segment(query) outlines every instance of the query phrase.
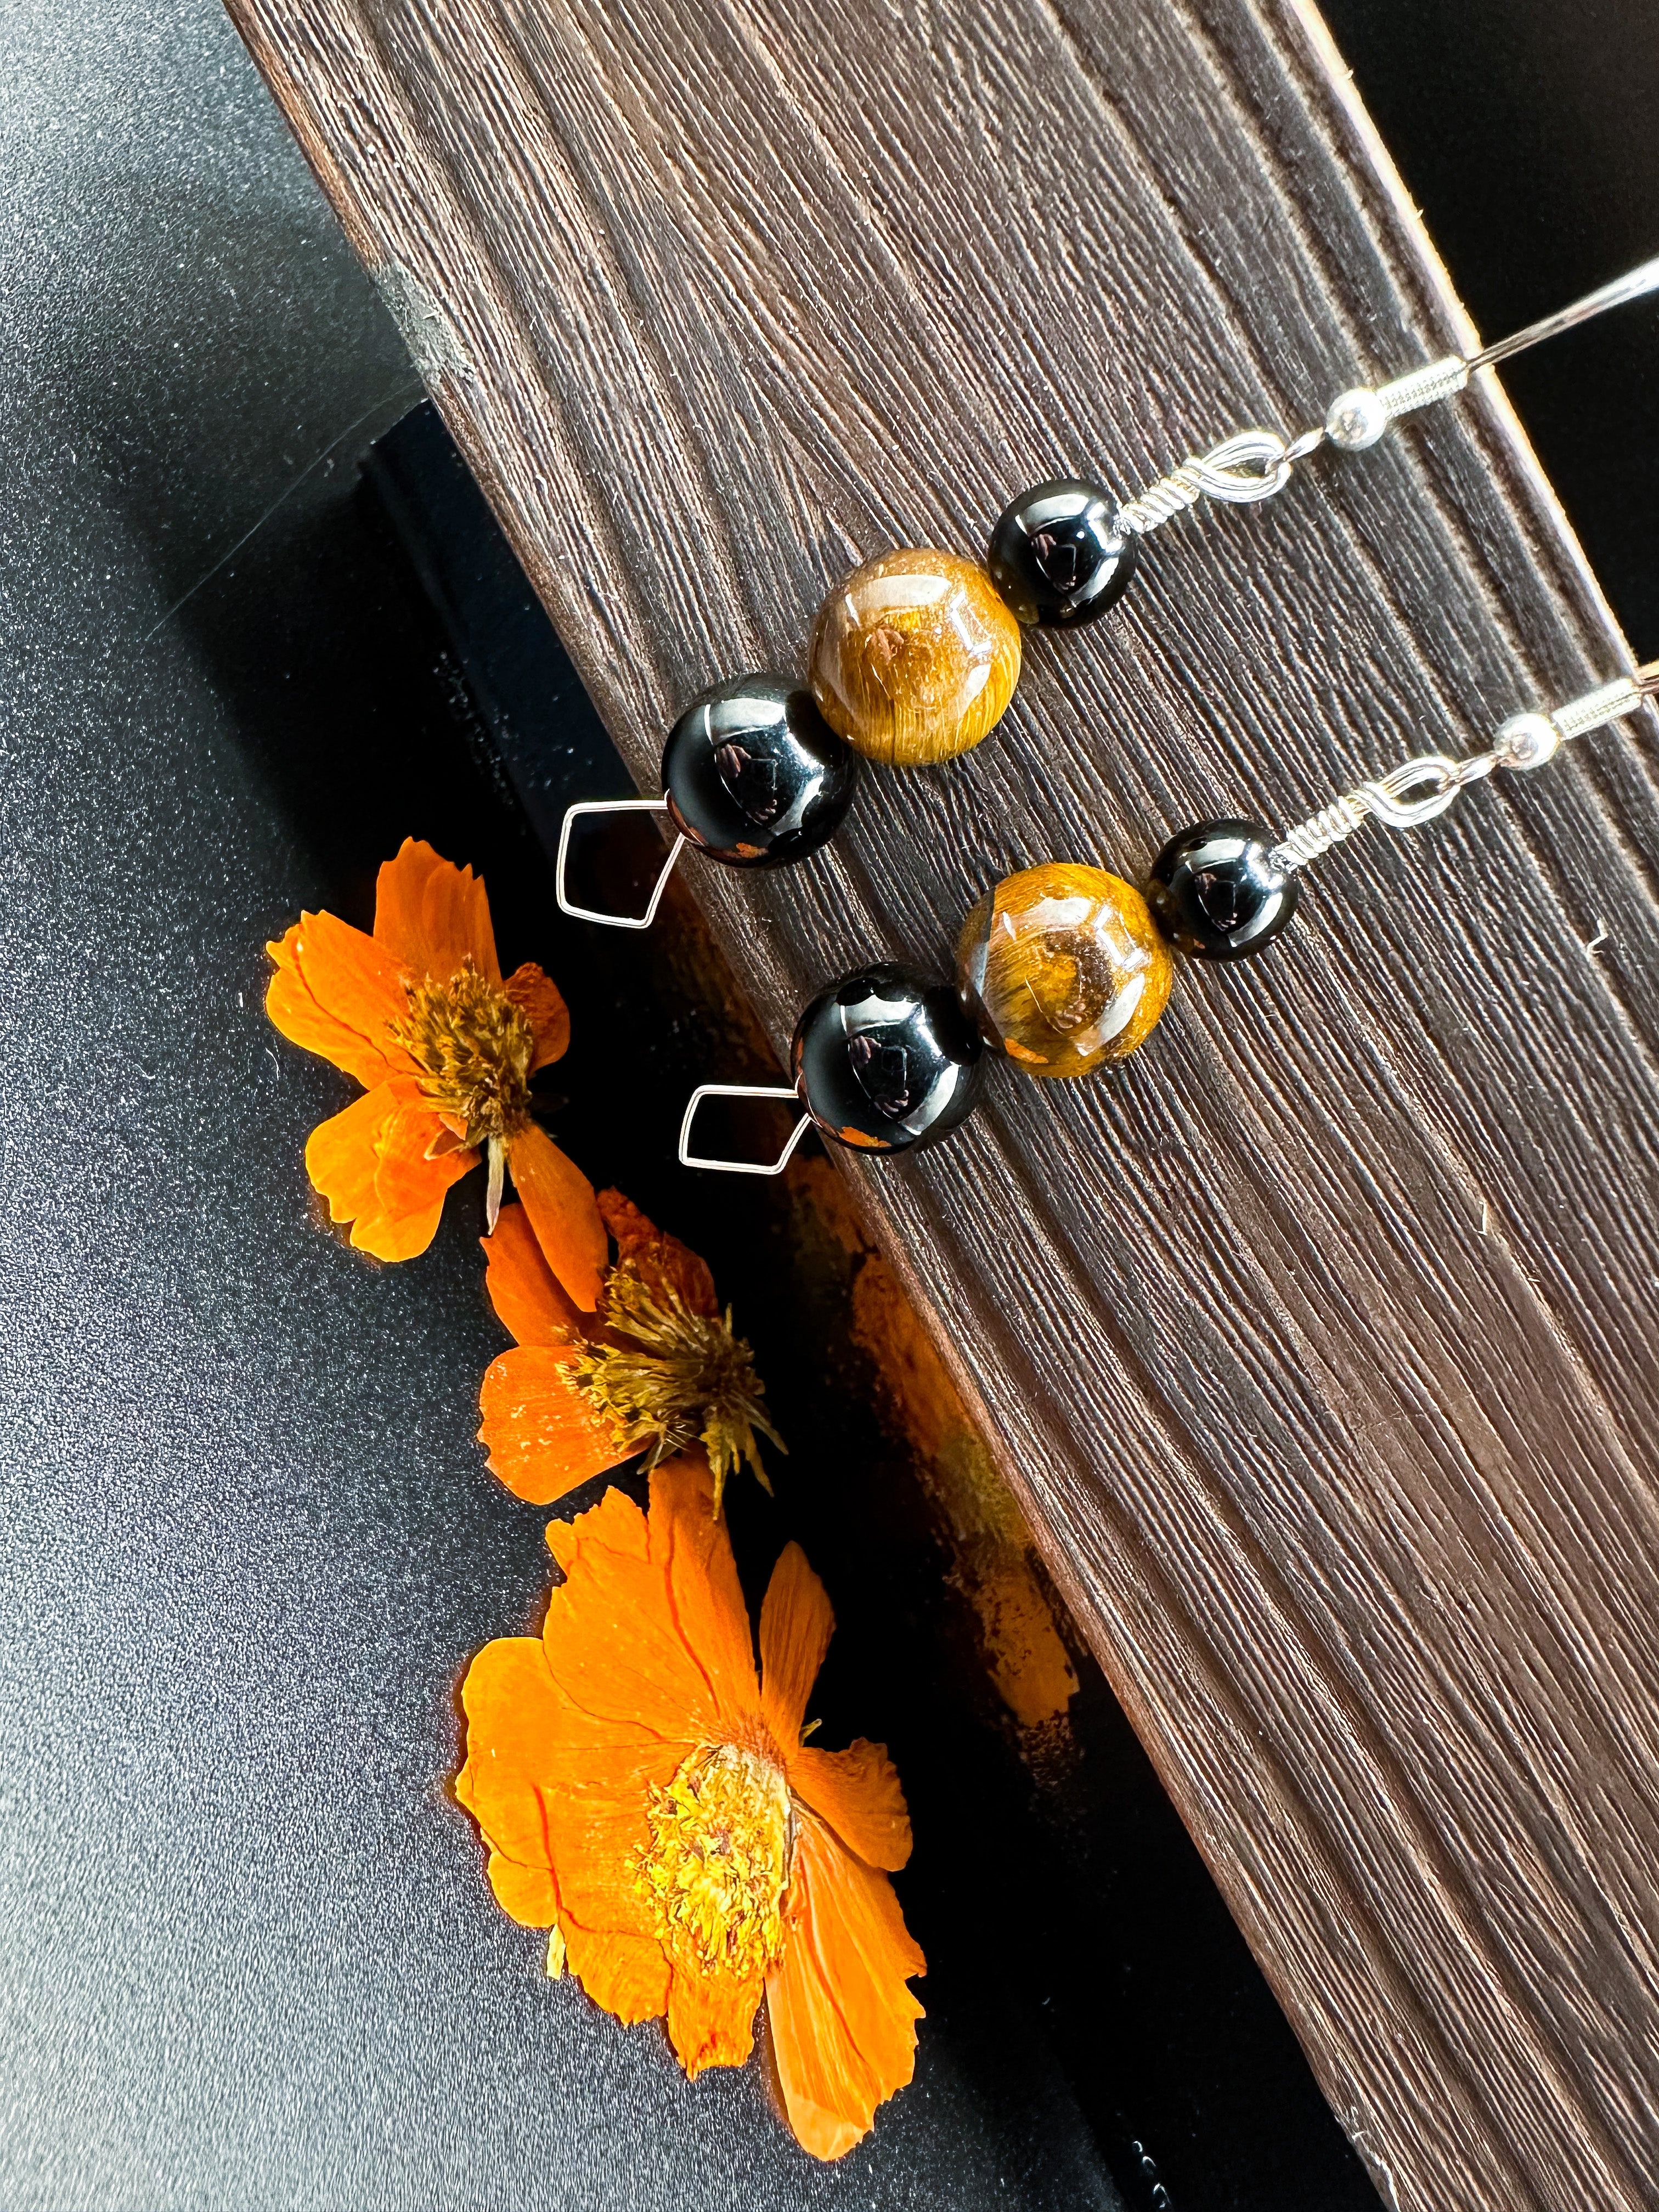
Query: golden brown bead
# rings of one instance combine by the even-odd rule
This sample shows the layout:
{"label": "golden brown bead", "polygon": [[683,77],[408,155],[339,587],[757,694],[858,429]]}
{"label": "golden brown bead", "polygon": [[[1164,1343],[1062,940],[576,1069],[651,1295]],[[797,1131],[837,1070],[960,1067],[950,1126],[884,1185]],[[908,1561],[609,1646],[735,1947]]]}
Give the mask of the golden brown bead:
{"label": "golden brown bead", "polygon": [[945,552],[924,549],[892,550],[864,564],[836,586],[819,612],[811,640],[809,669],[811,685],[825,720],[861,754],[889,765],[908,767],[944,761],[977,745],[1001,716],[1017,683],[1021,659],[1020,627],[982,567]]}
{"label": "golden brown bead", "polygon": [[976,905],[964,927],[957,952],[958,986],[988,1040],[1027,1073],[1042,1077],[1073,1077],[1132,1054],[1152,1030],[1168,1002],[1173,963],[1146,901],[1133,885],[1103,871],[1075,864],[1051,863],[1005,878]]}

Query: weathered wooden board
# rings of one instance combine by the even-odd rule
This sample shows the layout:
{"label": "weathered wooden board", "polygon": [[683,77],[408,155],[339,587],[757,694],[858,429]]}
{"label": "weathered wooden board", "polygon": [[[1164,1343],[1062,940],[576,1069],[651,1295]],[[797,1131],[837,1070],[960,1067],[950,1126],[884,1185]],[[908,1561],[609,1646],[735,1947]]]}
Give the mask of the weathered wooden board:
{"label": "weathered wooden board", "polygon": [[[1418,837],[1361,836],[1316,872],[1293,940],[1243,972],[1187,974],[1160,1034],[1119,1079],[1060,1090],[1007,1079],[952,1146],[857,1176],[887,1246],[927,1304],[1094,1643],[1385,2194],[1420,2208],[1638,2206],[1659,2192],[1659,1570],[1652,1440],[1659,1430],[1659,924],[1651,732],[1597,737],[1546,777],[1488,787]],[[1465,336],[1442,276],[1315,20],[1281,0],[230,0],[234,12],[643,785],[676,706],[720,673],[799,661],[819,597],[852,561],[896,541],[973,549],[1012,490],[1070,466],[1133,490],[1191,448],[1254,421],[1299,430],[1358,369],[1397,374]],[[996,872],[1044,857],[1099,859],[1133,875],[1181,822],[1240,806],[1281,822],[1410,750],[1473,745],[1502,714],[1607,677],[1627,658],[1498,392],[1489,387],[1356,460],[1328,456],[1273,506],[1175,525],[1153,542],[1132,599],[1097,633],[1032,647],[1015,708],[967,762],[903,779],[872,775],[836,854],[774,882],[694,878],[780,1046],[807,990],[875,948],[944,961],[955,921]]]}

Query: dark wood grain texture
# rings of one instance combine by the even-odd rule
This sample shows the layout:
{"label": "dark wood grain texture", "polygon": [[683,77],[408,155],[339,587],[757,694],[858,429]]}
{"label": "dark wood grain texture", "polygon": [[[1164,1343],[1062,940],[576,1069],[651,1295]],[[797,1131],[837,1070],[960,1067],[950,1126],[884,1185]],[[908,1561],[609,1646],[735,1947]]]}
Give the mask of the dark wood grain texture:
{"label": "dark wood grain texture", "polygon": [[[1243,972],[1185,973],[1158,1036],[1119,1076],[1067,1088],[1006,1079],[951,1146],[879,1170],[847,1164],[1039,1528],[1047,1554],[1386,2197],[1432,2209],[1647,2205],[1659,2191],[1659,1573],[1652,1438],[1659,1424],[1659,924],[1653,733],[1626,729],[1583,741],[1548,775],[1489,787],[1415,838],[1365,833],[1314,871],[1293,937]],[[1071,468],[1132,491],[1188,451],[1249,422],[1302,428],[1356,373],[1398,374],[1466,336],[1438,270],[1316,24],[1288,0],[231,0],[240,22],[642,786],[653,789],[662,731],[690,693],[743,666],[798,665],[822,593],[845,568],[895,542],[974,550],[1012,490]],[[997,874],[1050,857],[1139,873],[1170,829],[1211,811],[1296,820],[1332,790],[1425,747],[1472,748],[1504,713],[1609,677],[1628,656],[1491,380],[1363,458],[1318,463],[1275,504],[1174,525],[1152,541],[1129,600],[1097,632],[1031,647],[1015,706],[989,742],[951,768],[870,777],[834,853],[770,883],[699,869],[693,880],[780,1047],[807,991],[872,951],[946,961],[957,921]]]}

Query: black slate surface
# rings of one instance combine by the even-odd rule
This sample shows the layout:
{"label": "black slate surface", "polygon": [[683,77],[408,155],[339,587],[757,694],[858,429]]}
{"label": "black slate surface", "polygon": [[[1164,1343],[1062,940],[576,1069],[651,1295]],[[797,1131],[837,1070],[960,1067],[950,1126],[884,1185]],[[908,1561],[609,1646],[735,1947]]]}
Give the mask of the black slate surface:
{"label": "black slate surface", "polygon": [[[416,396],[404,353],[222,18],[204,0],[9,0],[0,30],[0,2204],[21,2207],[978,2205],[1323,2212],[1374,2201],[1097,1675],[1079,1701],[1085,1780],[1062,1811],[1035,1809],[1009,1747],[927,1657],[949,1632],[922,1535],[883,1490],[881,1448],[771,1303],[776,1255],[743,1253],[716,1187],[678,1176],[665,1154],[697,1037],[656,1020],[616,1056],[649,977],[549,920],[544,863],[492,768],[485,732],[540,685],[548,811],[607,772],[596,733],[530,630],[474,656],[470,700],[457,646],[513,589],[486,548],[452,569],[435,624],[355,487],[359,459]],[[532,1621],[546,1578],[539,1515],[496,1488],[472,1443],[477,1377],[502,1340],[479,1292],[476,1182],[418,1267],[374,1269],[319,1225],[300,1166],[304,1134],[351,1086],[274,1038],[261,1014],[264,939],[307,904],[368,921],[374,866],[410,830],[486,867],[507,957],[545,957],[577,1005],[567,1140],[707,1250],[755,1334],[795,1452],[775,1518],[751,1490],[733,1508],[746,1566],[798,1528],[842,1604],[826,1723],[893,1737],[927,1842],[904,1895],[933,1965],[919,2079],[851,2160],[825,2173],[794,2154],[751,2074],[684,2086],[653,2031],[623,2032],[539,1973],[537,1944],[489,1904],[471,1830],[444,1794],[457,1743],[453,1684],[471,1650]],[[1569,23],[1531,0],[1483,0],[1453,20],[1422,0],[1340,0],[1332,18],[1477,314],[1494,328],[1659,247],[1659,159],[1637,123],[1659,83],[1655,24],[1635,0],[1588,0]],[[1659,650],[1659,588],[1650,549],[1656,329],[1642,313],[1510,380],[1640,647]]]}

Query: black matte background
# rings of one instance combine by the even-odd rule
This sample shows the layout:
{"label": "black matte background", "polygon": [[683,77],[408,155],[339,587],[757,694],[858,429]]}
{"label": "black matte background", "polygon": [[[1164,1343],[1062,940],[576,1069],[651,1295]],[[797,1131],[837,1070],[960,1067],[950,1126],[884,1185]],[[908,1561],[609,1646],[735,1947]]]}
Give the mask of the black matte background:
{"label": "black matte background", "polygon": [[[1326,0],[1323,14],[1464,301],[1484,336],[1511,331],[1659,252],[1659,6],[1639,0]],[[1648,303],[1589,326],[1505,367],[1504,382],[1639,659],[1659,657],[1659,309]]]}
{"label": "black matte background", "polygon": [[[746,1201],[667,1169],[673,1039],[635,1038],[547,915],[544,874],[525,829],[468,753],[449,660],[354,489],[359,456],[416,395],[403,352],[220,13],[204,0],[7,0],[0,22],[0,2203],[8,2207],[1095,2205],[1155,2202],[1129,2146],[1150,2145],[1176,2212],[1358,2206],[1369,2193],[1097,1677],[1082,1702],[1090,1787],[1070,1832],[1029,1815],[1007,1749],[923,1674],[934,1622],[923,1581],[838,1510],[836,1451],[860,1443],[858,1409],[826,1412],[813,1345],[769,1304],[766,1257],[745,1256]],[[623,2032],[538,1974],[537,1945],[489,1905],[471,1832],[443,1794],[455,1752],[453,1681],[472,1649],[532,1621],[546,1578],[538,1516],[495,1489],[471,1443],[477,1376],[501,1340],[479,1294],[475,1190],[457,1195],[434,1252],[416,1267],[372,1269],[317,1225],[300,1167],[304,1134],[350,1087],[273,1039],[259,1012],[265,939],[306,904],[368,920],[374,866],[407,830],[488,868],[505,953],[546,957],[578,1002],[568,1141],[707,1249],[756,1336],[797,1448],[774,1521],[750,1492],[737,1505],[739,1539],[758,1558],[800,1528],[843,1613],[830,1719],[895,1741],[926,1839],[905,1899],[934,1960],[918,2081],[841,2168],[811,2170],[779,2132],[754,2073],[684,2087],[651,2031]],[[1345,1],[1330,21],[1480,325],[1495,333],[1659,248],[1659,26],[1649,0]],[[1513,368],[1508,384],[1639,652],[1659,653],[1657,312],[1642,307]],[[595,773],[578,715],[568,772]]]}

